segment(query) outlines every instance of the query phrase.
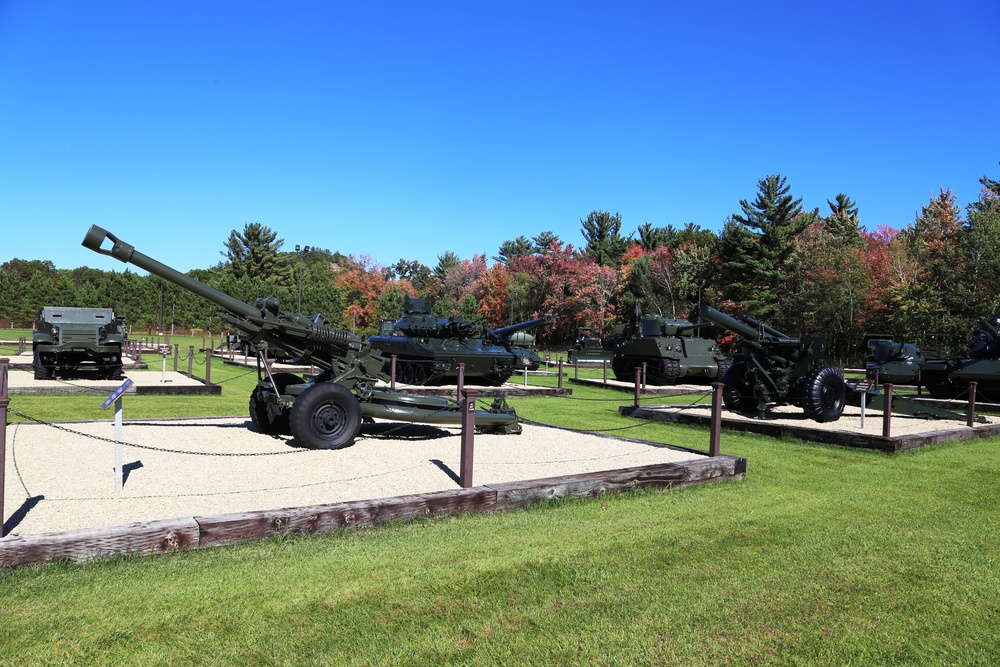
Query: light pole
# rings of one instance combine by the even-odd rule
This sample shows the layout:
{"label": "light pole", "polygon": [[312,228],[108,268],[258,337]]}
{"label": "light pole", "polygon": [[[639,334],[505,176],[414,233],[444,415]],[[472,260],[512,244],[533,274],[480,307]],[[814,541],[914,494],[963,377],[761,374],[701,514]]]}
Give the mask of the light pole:
{"label": "light pole", "polygon": [[298,309],[297,311],[300,315],[302,311],[302,282],[303,260],[303,255],[310,252],[310,247],[307,245],[303,248],[296,244],[295,249],[299,256],[298,287]]}

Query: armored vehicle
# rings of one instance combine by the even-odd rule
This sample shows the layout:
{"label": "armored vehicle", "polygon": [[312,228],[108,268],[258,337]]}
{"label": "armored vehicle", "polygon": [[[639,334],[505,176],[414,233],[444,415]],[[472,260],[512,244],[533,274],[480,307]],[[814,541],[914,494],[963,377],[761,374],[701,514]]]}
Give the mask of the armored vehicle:
{"label": "armored vehicle", "polygon": [[868,377],[873,378],[877,372],[880,382],[889,382],[895,384],[910,384],[926,388],[934,398],[951,399],[965,397],[973,381],[977,383],[977,397],[985,401],[1000,402],[1000,314],[981,318],[969,342],[965,355],[944,354],[940,346],[930,352],[923,352],[914,345],[889,341],[873,341],[868,344],[869,354],[866,366]]}
{"label": "armored vehicle", "polygon": [[33,350],[33,365],[35,379],[50,379],[58,375],[64,377],[78,377],[80,371],[93,370],[103,379],[120,379],[122,366],[122,346],[125,335],[111,308],[90,308],[45,306],[39,313],[32,338]]}
{"label": "armored vehicle", "polygon": [[572,348],[568,352],[567,356],[570,363],[576,362],[585,363],[599,363],[605,361],[613,361],[614,351],[603,347],[603,343],[598,330],[592,327],[579,327],[577,331]]}
{"label": "armored vehicle", "polygon": [[770,403],[801,406],[807,417],[819,422],[831,422],[841,418],[846,402],[846,383],[839,370],[825,363],[826,338],[821,336],[791,337],[746,315],[737,319],[704,305],[700,312],[702,318],[739,335],[737,342],[739,352],[732,365],[724,376],[723,401],[728,409],[742,413],[755,409],[762,420]]}
{"label": "armored vehicle", "polygon": [[712,326],[708,322],[696,324],[684,319],[674,319],[651,315],[640,317],[636,310],[633,326],[625,329],[614,349],[612,368],[616,379],[627,382],[634,381],[635,368],[646,364],[646,383],[656,385],[670,385],[679,381],[690,382],[706,382],[723,376],[729,367],[730,363],[714,339],[696,337],[695,333],[702,328]]}
{"label": "armored vehicle", "polygon": [[391,334],[386,335],[387,327],[383,327],[381,335],[368,337],[368,343],[379,351],[387,359],[385,373],[391,372],[391,356],[396,355],[396,379],[406,384],[427,385],[456,384],[460,362],[465,364],[464,377],[466,382],[500,386],[519,368],[530,363],[530,353],[526,363],[522,348],[512,343],[510,337],[516,332],[551,321],[551,315],[493,330],[487,329],[480,330],[475,323],[456,317],[445,318],[432,316],[426,299],[405,297],[404,302],[404,315],[393,324]]}
{"label": "armored vehicle", "polygon": [[[389,391],[378,385],[391,379],[382,370],[386,361],[377,350],[350,332],[330,327],[322,316],[307,317],[282,309],[276,298],[262,298],[250,305],[179,272],[139,252],[97,225],[91,227],[83,242],[84,246],[96,252],[139,267],[215,304],[223,310],[222,321],[250,336],[254,343],[265,342],[294,356],[297,363],[316,365],[322,372],[308,380],[291,373],[272,374],[266,363],[258,363],[258,383],[249,398],[249,414],[255,429],[268,434],[291,434],[302,446],[320,449],[335,449],[350,445],[359,433],[362,420],[375,418],[436,424],[460,424],[465,413],[456,401],[439,397],[417,396]],[[516,414],[498,397],[489,409],[476,409],[474,418],[476,429],[503,433],[520,433],[521,429]],[[103,247],[110,240],[111,248]]]}

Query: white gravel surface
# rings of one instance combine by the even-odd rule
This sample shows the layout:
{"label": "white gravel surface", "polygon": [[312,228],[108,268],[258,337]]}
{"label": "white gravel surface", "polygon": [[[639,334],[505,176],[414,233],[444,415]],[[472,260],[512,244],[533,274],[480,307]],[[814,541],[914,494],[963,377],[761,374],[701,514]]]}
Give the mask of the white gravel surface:
{"label": "white gravel surface", "polygon": [[[365,426],[355,445],[339,450],[306,450],[295,447],[290,437],[272,437],[252,431],[246,418],[124,422],[123,441],[139,446],[123,446],[123,462],[127,474],[121,496],[116,491],[114,421],[62,424],[59,428],[38,424],[11,424],[7,431],[5,521],[18,520],[10,533],[23,535],[180,517],[291,507],[457,489],[460,458],[460,429],[386,422]],[[483,485],[694,459],[700,455],[657,446],[527,424],[520,435],[476,435],[473,483]],[[143,448],[177,449],[180,453]],[[227,456],[223,454],[251,454],[255,456]]]}

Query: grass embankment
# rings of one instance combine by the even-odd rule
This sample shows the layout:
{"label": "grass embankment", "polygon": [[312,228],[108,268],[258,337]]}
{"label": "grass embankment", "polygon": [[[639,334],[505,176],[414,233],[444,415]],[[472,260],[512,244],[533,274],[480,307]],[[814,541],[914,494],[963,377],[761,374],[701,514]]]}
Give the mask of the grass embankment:
{"label": "grass embankment", "polygon": [[[994,665],[1000,657],[1000,515],[996,506],[997,440],[953,443],[896,456],[725,433],[722,451],[749,458],[747,481],[567,502],[487,516],[475,515],[325,536],[302,537],[152,558],[134,558],[84,565],[59,565],[0,573],[0,663],[23,665],[82,664],[607,664]],[[605,430],[635,425],[616,410],[632,396],[607,389],[576,387],[572,398],[525,398],[512,401],[519,413],[530,420]],[[632,437],[705,448],[706,430],[652,422],[620,433]]]}

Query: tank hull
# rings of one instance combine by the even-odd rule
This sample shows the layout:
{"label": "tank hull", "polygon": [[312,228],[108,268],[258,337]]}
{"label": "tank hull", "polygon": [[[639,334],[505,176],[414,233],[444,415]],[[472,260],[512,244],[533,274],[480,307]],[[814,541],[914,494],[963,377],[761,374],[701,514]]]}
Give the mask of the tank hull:
{"label": "tank hull", "polygon": [[464,381],[469,384],[483,384],[491,386],[500,386],[509,379],[516,369],[517,357],[503,347],[487,344],[478,339],[422,339],[400,336],[372,336],[367,341],[379,350],[387,360],[384,370],[390,374],[392,354],[396,357],[396,380],[405,384],[426,385],[457,385],[460,364],[465,364]]}
{"label": "tank hull", "polygon": [[646,365],[646,383],[654,385],[669,385],[679,383],[706,383],[723,378],[730,364],[713,339],[691,338],[671,336],[642,337],[620,344],[615,348],[612,366],[616,379],[628,382],[634,381],[635,368]]}

